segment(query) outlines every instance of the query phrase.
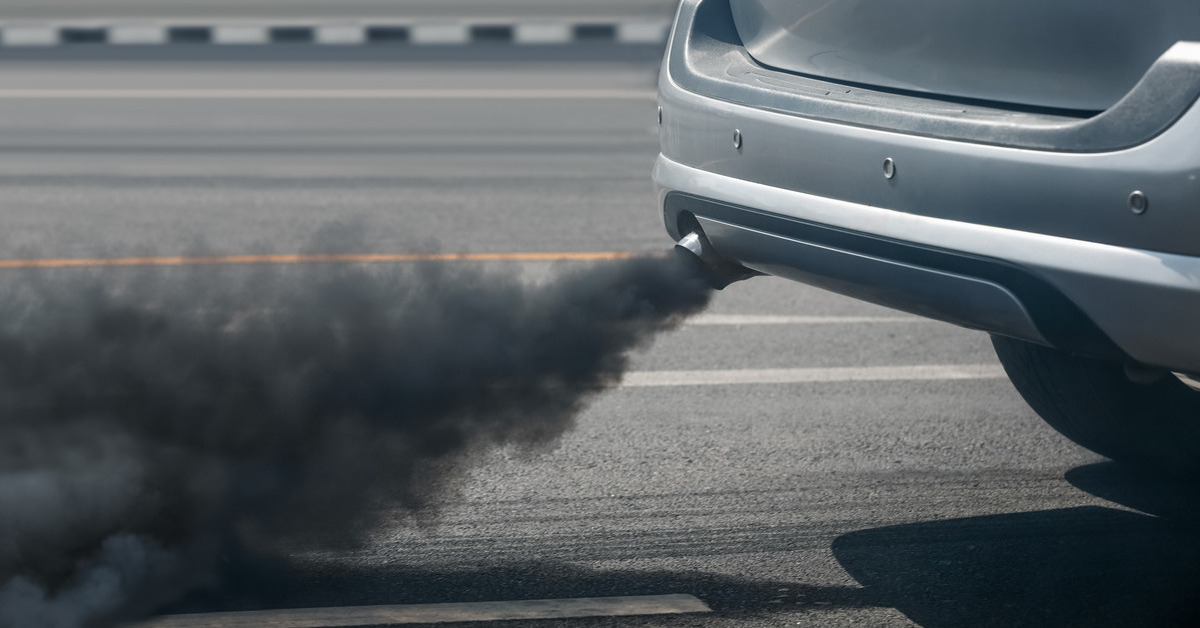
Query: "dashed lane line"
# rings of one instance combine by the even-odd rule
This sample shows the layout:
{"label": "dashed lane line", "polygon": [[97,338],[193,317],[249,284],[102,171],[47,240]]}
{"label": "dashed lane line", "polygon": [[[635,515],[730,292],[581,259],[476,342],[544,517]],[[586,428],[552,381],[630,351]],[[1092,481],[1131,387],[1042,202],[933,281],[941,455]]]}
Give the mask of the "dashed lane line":
{"label": "dashed lane line", "polygon": [[880,324],[937,322],[932,319],[910,316],[815,316],[793,315],[765,315],[701,314],[690,318],[685,323],[689,325],[711,326],[792,325],[855,324]]}
{"label": "dashed lane line", "polygon": [[401,48],[412,46],[482,45],[532,45],[559,44],[664,45],[671,22],[666,19],[460,19],[434,19],[412,20],[380,18],[352,19],[291,19],[280,22],[258,19],[211,19],[193,18],[182,21],[164,20],[97,19],[63,22],[0,20],[0,47],[98,47],[109,46],[146,49],[151,55],[160,46],[213,47],[345,47],[349,46]]}
{"label": "dashed lane line", "polygon": [[717,370],[634,371],[626,373],[621,383],[621,387],[656,387],[812,383],[859,382],[880,381],[933,381],[1001,379],[1006,377],[1004,370],[997,364],[964,364],[960,365],[912,365],[894,366]]}
{"label": "dashed lane line", "polygon": [[315,628],[342,628],[368,626],[463,622],[509,621],[595,617],[680,614],[712,612],[706,604],[692,595],[675,594],[667,595],[535,600],[463,603],[369,606],[274,610],[163,616],[128,625],[127,628]]}

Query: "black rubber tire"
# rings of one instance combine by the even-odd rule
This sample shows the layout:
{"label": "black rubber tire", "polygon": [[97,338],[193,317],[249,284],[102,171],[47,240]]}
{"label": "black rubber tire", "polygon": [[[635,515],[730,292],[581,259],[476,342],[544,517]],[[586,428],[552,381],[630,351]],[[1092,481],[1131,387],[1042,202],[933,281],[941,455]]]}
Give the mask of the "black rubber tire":
{"label": "black rubber tire", "polygon": [[1051,426],[1074,442],[1114,460],[1159,473],[1193,478],[1200,477],[1200,394],[1169,373],[1150,383],[1136,383],[1130,379],[1123,364],[1077,356],[1059,350],[1005,337],[992,336],[993,346],[1011,381],[1030,406]]}

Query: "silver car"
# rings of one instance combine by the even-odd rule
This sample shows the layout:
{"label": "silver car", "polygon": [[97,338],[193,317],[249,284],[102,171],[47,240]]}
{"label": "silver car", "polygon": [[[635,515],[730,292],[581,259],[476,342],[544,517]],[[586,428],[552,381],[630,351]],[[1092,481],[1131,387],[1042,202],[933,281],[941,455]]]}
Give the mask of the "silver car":
{"label": "silver car", "polygon": [[705,259],[720,284],[760,273],[795,279],[866,300],[991,333],[998,356],[1016,387],[1041,416],[1070,439],[1112,458],[1177,474],[1200,474],[1200,277],[1200,7],[1192,0],[1092,1],[1070,0],[683,0],[659,77],[661,154],[653,171],[667,230],[684,247]]}

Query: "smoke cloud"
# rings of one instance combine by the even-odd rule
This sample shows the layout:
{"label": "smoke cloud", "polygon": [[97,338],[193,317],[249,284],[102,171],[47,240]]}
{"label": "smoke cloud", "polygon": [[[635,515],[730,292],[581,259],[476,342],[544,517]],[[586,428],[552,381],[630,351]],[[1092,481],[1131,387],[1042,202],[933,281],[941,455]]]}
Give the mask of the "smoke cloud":
{"label": "smoke cloud", "polygon": [[501,446],[536,448],[554,444],[593,395],[618,383],[630,352],[705,306],[711,292],[693,265],[678,257],[634,259],[579,268],[539,283],[469,265],[427,264],[399,267],[323,265],[14,271],[0,277],[0,627],[66,628],[104,626],[145,613],[195,587],[212,584],[218,559],[232,547],[254,548],[263,540],[301,548],[340,548],[360,542],[386,515],[423,513],[449,492],[481,451]]}

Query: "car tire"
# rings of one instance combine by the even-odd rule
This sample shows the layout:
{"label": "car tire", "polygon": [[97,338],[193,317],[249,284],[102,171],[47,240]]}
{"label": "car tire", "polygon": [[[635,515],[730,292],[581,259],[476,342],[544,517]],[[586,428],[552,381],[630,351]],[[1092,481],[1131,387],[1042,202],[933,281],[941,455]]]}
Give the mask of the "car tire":
{"label": "car tire", "polygon": [[1162,372],[1147,378],[1144,372],[1131,371],[1120,363],[1082,357],[1041,345],[993,335],[993,346],[1011,381],[1029,405],[1051,426],[1074,442],[1116,461],[1175,476],[1200,477],[1200,394],[1170,373]]}

